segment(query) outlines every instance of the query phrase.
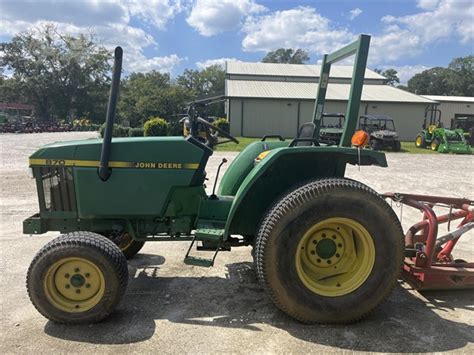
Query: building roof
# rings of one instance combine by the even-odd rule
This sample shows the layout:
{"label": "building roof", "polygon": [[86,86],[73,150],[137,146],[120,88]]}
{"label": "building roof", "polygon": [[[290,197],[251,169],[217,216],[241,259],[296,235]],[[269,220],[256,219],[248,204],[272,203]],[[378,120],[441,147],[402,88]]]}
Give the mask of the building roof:
{"label": "building roof", "polygon": [[[232,98],[260,98],[283,99],[302,99],[315,100],[318,86],[318,83],[295,82],[238,80],[226,80],[226,96]],[[393,102],[424,103],[429,104],[434,102],[432,100],[386,85],[364,85],[362,95],[362,101],[369,102]],[[328,85],[326,98],[329,100],[344,101],[349,98],[350,84],[341,84],[333,83]]]}
{"label": "building roof", "polygon": [[[274,76],[299,77],[310,77],[315,78],[320,77],[321,65],[291,64],[271,63],[249,62],[227,61],[226,74],[239,75]],[[330,74],[331,78],[352,78],[353,66],[342,66],[332,65]],[[379,74],[369,69],[366,69],[365,76],[366,79],[374,79],[385,80],[386,78]]]}
{"label": "building roof", "polygon": [[420,95],[431,100],[437,101],[440,102],[455,102],[470,103],[474,103],[474,97],[462,96],[451,96],[431,95]]}

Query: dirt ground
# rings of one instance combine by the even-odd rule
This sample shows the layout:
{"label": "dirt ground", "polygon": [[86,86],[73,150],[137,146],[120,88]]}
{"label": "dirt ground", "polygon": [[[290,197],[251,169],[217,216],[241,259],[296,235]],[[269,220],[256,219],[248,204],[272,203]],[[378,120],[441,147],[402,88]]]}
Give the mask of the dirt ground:
{"label": "dirt ground", "polygon": [[[95,134],[82,132],[78,133],[49,133],[26,135],[0,134],[1,170],[0,282],[2,286],[0,296],[0,353],[75,352],[123,353],[127,352],[194,353],[226,352],[239,353],[275,352],[288,353],[359,351],[368,352],[453,352],[474,353],[474,292],[470,291],[418,293],[401,281],[392,294],[374,313],[359,323],[345,326],[303,325],[291,319],[276,309],[257,282],[251,262],[250,248],[236,248],[230,253],[219,253],[215,268],[207,269],[184,265],[182,262],[188,243],[148,242],[140,254],[129,263],[130,279],[124,300],[112,316],[99,324],[82,326],[63,326],[47,321],[31,306],[25,288],[25,273],[34,254],[57,234],[51,233],[40,236],[22,235],[22,221],[38,210],[34,181],[28,175],[27,158],[38,146],[55,141],[89,138]],[[379,192],[391,191],[433,194],[474,198],[474,156],[387,154],[390,168],[364,167],[359,171],[357,167],[350,166],[346,175],[369,185]],[[457,250],[455,257],[472,259],[474,250],[471,230]],[[236,153],[215,153],[207,169],[211,182],[221,157],[233,158]],[[402,216],[404,228],[417,221],[419,213],[405,208]]]}

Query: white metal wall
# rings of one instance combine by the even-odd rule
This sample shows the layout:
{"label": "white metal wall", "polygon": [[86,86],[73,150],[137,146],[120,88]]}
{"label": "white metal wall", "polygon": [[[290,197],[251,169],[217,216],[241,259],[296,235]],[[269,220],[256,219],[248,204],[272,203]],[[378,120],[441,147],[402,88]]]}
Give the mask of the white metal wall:
{"label": "white metal wall", "polygon": [[440,102],[439,108],[441,111],[441,119],[445,127],[450,127],[450,123],[452,118],[454,118],[456,114],[459,115],[465,114],[470,115],[474,115],[474,104],[470,103],[456,102]]}
{"label": "white metal wall", "polygon": [[[312,120],[314,101],[310,100],[299,101],[295,100],[246,99],[230,99],[228,115],[231,133],[236,136],[260,137],[266,134],[279,134],[286,137],[295,137],[299,126],[304,123]],[[361,103],[360,114],[368,113],[377,114],[385,114],[393,118],[401,140],[412,141],[421,128],[424,116],[425,104],[401,103],[380,103]],[[330,101],[325,104],[325,112],[345,112],[347,103],[343,102]]]}

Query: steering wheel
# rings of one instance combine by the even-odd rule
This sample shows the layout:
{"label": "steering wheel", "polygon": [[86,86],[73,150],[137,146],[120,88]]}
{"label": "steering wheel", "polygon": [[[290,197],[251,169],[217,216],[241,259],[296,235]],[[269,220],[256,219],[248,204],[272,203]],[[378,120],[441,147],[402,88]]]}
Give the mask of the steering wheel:
{"label": "steering wheel", "polygon": [[[216,131],[226,138],[233,142],[239,145],[239,141],[234,137],[225,131],[218,127],[213,125],[209,122],[200,117],[197,117],[198,122],[204,125],[208,130],[212,130],[211,129]],[[209,133],[215,142],[211,143],[211,140],[208,141],[212,144],[210,145],[215,145],[225,143],[229,141],[217,142],[217,137]]]}

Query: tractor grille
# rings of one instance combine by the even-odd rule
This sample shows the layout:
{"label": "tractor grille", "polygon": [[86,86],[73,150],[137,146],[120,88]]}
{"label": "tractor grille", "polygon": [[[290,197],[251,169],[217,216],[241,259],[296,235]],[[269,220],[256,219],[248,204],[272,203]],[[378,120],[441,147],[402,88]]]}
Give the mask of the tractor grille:
{"label": "tractor grille", "polygon": [[44,206],[47,211],[63,211],[67,212],[76,210],[76,202],[74,188],[74,184],[72,172],[72,168],[64,167],[41,167],[39,170],[41,180],[43,196],[39,196],[44,202]]}

